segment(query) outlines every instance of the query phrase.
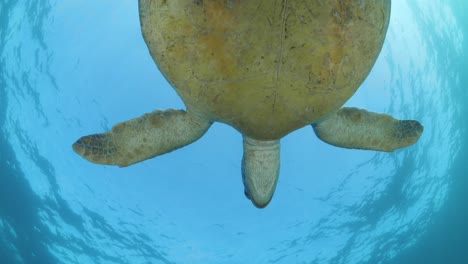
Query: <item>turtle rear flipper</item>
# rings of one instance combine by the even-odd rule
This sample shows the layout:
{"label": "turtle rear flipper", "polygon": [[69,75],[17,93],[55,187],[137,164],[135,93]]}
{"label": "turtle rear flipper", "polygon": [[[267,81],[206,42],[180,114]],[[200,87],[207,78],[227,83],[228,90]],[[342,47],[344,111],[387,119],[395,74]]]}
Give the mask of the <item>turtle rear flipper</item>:
{"label": "turtle rear flipper", "polygon": [[198,118],[188,112],[181,110],[168,109],[164,111],[158,110],[143,115],[143,116],[125,121],[117,124],[109,131],[103,133],[90,135],[82,137],[73,144],[73,149],[82,157],[94,163],[116,165],[123,167],[169,152],[189,144],[197,140],[207,131],[211,124],[208,120]]}
{"label": "turtle rear flipper", "polygon": [[313,125],[314,131],[319,138],[327,143],[338,147],[360,149],[385,151],[389,152],[399,148],[405,147],[414,144],[419,138],[423,131],[423,127],[418,121],[412,120],[398,120],[389,115],[370,112],[362,109],[347,107],[343,107]]}

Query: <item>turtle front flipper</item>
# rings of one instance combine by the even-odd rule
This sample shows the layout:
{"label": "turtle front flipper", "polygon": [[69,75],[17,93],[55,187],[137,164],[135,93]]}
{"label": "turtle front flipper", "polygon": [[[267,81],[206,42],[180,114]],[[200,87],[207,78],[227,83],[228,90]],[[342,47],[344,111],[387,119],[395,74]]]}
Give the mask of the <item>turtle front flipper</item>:
{"label": "turtle front flipper", "polygon": [[84,158],[94,163],[116,165],[123,167],[169,152],[189,144],[197,140],[207,131],[211,124],[208,120],[202,119],[183,110],[168,109],[164,111],[158,110],[143,115],[143,116],[125,121],[114,125],[111,130],[103,133],[90,135],[82,137],[73,144],[73,149]]}
{"label": "turtle front flipper", "polygon": [[423,131],[423,127],[417,120],[398,120],[389,115],[370,112],[362,109],[348,107],[344,107],[312,125],[317,136],[322,140],[332,145],[345,148],[363,149],[385,151],[389,152],[399,148],[405,147],[414,144],[419,138]]}

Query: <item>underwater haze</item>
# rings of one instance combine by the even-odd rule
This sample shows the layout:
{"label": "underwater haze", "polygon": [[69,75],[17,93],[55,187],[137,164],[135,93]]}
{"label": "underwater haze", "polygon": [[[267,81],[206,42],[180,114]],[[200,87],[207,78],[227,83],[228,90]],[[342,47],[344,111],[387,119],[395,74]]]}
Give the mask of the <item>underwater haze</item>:
{"label": "underwater haze", "polygon": [[89,163],[74,153],[70,145],[81,136],[110,129],[113,124],[157,109],[184,108],[182,102],[154,64],[141,35],[137,1],[17,0],[2,0],[0,4],[0,263],[77,264],[203,263],[352,264],[468,263],[468,90],[465,86],[468,82],[468,2],[464,0],[394,0],[388,33],[381,53],[371,73],[347,105],[390,114],[398,118],[419,120],[425,128],[420,140],[412,146],[389,153],[337,148],[318,140],[310,126],[295,131],[281,140],[281,172],[274,198],[266,209],[257,209],[245,198],[241,175],[242,137],[236,130],[218,122],[197,142],[176,151],[124,168]]}

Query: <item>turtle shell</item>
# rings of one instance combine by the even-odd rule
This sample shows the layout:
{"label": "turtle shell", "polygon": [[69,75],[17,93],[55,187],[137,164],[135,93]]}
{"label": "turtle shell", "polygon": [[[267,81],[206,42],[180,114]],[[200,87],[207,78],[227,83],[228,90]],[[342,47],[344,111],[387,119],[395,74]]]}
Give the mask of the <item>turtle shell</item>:
{"label": "turtle shell", "polygon": [[390,18],[390,0],[364,1],[346,0],[139,0],[140,17],[143,36],[153,58],[160,70],[177,91],[189,110],[213,121],[220,121],[231,125],[247,136],[260,140],[275,140],[296,129],[313,122],[330,112],[340,108],[353,94],[362,83],[370,71],[382,47]]}

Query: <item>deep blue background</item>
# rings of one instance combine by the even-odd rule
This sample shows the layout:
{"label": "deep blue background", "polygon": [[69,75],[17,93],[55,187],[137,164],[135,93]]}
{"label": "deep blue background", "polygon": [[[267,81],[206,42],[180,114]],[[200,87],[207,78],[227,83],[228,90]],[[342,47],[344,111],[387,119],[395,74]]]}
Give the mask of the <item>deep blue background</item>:
{"label": "deep blue background", "polygon": [[3,0],[0,8],[0,263],[468,263],[466,248],[468,244],[467,166],[468,154],[467,90],[468,68],[466,36],[468,32],[467,3],[461,0],[408,1],[396,0],[392,2],[392,16],[386,41],[375,67],[360,89],[346,104],[407,119],[419,119],[426,128],[419,142],[413,146],[390,153],[339,149],[319,141],[309,126],[294,132],[282,140],[281,174],[274,200],[266,209],[258,210],[244,197],[240,171],[242,137],[233,129],[223,124],[215,124],[203,138],[188,147],[124,169],[87,163],[72,152],[70,145],[80,136],[109,129],[114,123],[157,109],[182,108],[183,104],[152,62],[140,33],[136,1],[21,1]]}

